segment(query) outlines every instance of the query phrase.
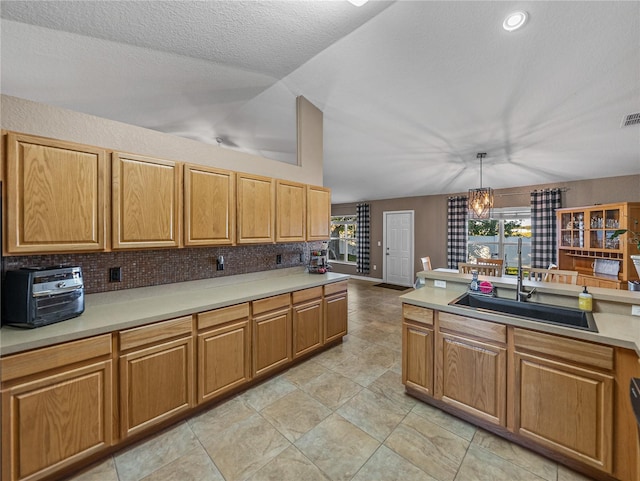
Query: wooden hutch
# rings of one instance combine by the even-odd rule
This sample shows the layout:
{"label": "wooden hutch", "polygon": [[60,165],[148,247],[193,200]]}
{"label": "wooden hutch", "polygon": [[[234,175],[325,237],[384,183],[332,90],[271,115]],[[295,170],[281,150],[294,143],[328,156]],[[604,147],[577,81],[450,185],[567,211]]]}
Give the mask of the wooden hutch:
{"label": "wooden hutch", "polygon": [[619,203],[557,209],[558,235],[558,255],[559,269],[575,270],[579,272],[578,285],[622,289],[627,289],[629,280],[639,280],[630,255],[640,254],[636,245],[630,243],[626,234],[611,240],[611,235],[618,229],[636,229],[635,220],[640,221],[640,202]]}

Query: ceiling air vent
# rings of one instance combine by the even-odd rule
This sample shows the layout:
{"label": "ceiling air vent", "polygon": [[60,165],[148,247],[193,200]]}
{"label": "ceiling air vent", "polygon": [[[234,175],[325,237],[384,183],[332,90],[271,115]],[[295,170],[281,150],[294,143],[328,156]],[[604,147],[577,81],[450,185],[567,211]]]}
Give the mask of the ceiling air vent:
{"label": "ceiling air vent", "polygon": [[621,127],[631,126],[640,124],[640,113],[632,113],[634,114],[629,114],[624,117],[621,124]]}

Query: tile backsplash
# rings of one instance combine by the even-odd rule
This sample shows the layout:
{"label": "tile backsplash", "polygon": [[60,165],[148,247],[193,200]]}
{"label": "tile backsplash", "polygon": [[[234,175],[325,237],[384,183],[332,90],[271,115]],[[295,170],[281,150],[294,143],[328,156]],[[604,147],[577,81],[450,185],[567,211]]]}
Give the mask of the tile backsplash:
{"label": "tile backsplash", "polygon": [[[119,251],[103,253],[81,253],[4,257],[2,266],[3,276],[6,271],[27,267],[39,267],[59,265],[73,266],[77,265],[82,267],[86,293],[94,293],[226,276],[307,265],[309,257],[309,251],[320,248],[322,242],[298,243],[216,247],[127,251]],[[109,282],[109,269],[113,267],[122,267],[122,282]],[[224,258],[224,270],[220,271],[216,270],[216,260],[221,254]],[[281,263],[276,262],[279,255]]]}

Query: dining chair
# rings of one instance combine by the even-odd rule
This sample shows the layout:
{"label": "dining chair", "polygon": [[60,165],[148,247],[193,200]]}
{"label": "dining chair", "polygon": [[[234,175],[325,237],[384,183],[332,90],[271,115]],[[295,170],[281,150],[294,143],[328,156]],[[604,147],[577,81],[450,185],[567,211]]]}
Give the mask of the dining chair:
{"label": "dining chair", "polygon": [[503,272],[503,266],[504,262],[502,259],[484,258],[477,258],[477,264],[482,265],[492,265],[499,266],[500,270],[499,272],[500,272],[499,276],[502,276]]}
{"label": "dining chair", "polygon": [[477,271],[479,275],[483,275],[497,277],[502,277],[502,266],[495,264],[482,264],[462,263],[462,262],[458,264],[458,268],[459,272],[467,274],[473,271]]}
{"label": "dining chair", "polygon": [[528,280],[543,282],[552,282],[570,284],[577,284],[578,271],[562,270],[551,268],[546,269],[542,268],[529,268],[527,269],[523,269],[523,277]]}

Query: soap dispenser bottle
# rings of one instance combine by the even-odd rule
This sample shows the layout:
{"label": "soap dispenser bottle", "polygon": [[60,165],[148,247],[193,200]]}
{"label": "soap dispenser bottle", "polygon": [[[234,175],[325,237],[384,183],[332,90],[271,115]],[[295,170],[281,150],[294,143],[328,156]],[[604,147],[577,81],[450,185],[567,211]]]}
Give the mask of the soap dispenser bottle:
{"label": "soap dispenser bottle", "polygon": [[587,287],[583,285],[583,292],[579,294],[579,309],[585,311],[592,311],[593,302],[592,295],[587,291]]}
{"label": "soap dispenser bottle", "polygon": [[473,269],[472,274],[472,278],[469,289],[472,291],[478,291],[479,289],[478,276],[478,271]]}

